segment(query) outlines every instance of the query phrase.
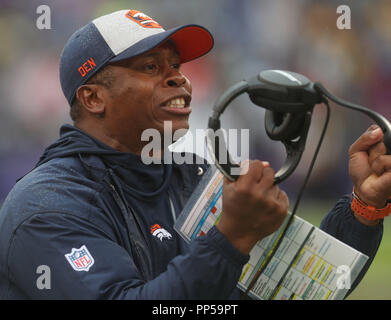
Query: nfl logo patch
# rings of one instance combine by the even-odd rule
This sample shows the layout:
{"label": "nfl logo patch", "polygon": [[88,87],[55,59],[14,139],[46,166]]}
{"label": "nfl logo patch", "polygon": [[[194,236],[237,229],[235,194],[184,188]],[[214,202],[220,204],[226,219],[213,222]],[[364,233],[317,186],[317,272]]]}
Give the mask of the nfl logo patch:
{"label": "nfl logo patch", "polygon": [[89,271],[89,270],[94,263],[94,260],[92,256],[85,245],[84,245],[78,249],[74,248],[73,247],[71,253],[65,255],[66,258],[71,265],[74,270],[79,271]]}

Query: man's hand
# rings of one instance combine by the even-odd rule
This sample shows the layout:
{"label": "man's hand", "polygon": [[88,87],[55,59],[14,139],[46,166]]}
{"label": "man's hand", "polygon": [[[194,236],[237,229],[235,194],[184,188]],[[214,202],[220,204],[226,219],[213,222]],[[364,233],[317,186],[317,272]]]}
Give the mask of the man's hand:
{"label": "man's hand", "polygon": [[279,189],[277,185],[274,185],[274,170],[266,163],[259,161],[251,161],[242,165],[242,169],[248,165],[248,172],[244,175],[240,175],[236,182],[230,182],[226,179],[224,180],[223,199],[223,212],[217,227],[235,247],[245,254],[249,253],[256,242],[276,231],[281,225],[287,215],[289,205],[289,201],[285,192]]}
{"label": "man's hand", "polygon": [[[387,155],[385,146],[382,141],[383,137],[383,131],[377,126],[373,124],[365,133],[359,137],[349,150],[349,173],[354,185],[355,192],[362,201],[377,208],[385,207],[387,199],[391,196],[391,156]],[[379,221],[371,222],[355,215],[359,221],[368,225],[373,225]]]}

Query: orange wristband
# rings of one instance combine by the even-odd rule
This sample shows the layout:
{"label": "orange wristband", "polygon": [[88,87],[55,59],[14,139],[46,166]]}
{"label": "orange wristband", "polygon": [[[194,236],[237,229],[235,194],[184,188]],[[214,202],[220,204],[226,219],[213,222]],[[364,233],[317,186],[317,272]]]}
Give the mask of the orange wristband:
{"label": "orange wristband", "polygon": [[376,207],[369,205],[364,202],[355,194],[354,189],[352,194],[353,198],[351,204],[351,208],[353,212],[364,218],[364,219],[374,221],[374,220],[383,219],[391,213],[391,204],[390,200],[387,201],[387,205],[385,207],[378,209]]}

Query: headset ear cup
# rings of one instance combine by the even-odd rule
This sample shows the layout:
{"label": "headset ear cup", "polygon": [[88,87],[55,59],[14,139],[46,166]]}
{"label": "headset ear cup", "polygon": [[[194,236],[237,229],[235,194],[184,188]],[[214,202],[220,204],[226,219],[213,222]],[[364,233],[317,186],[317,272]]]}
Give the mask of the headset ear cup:
{"label": "headset ear cup", "polygon": [[304,125],[305,113],[283,113],[267,110],[265,114],[265,129],[267,134],[272,140],[276,140],[280,141],[282,140],[286,140],[290,141],[295,139],[300,136],[301,131]]}

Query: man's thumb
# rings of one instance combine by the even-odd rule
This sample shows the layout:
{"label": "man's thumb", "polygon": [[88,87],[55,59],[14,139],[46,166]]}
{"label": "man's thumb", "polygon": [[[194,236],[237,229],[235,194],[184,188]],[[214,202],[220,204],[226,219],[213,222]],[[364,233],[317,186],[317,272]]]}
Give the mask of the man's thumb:
{"label": "man's thumb", "polygon": [[383,137],[383,133],[381,129],[381,128],[376,125],[372,125],[372,126],[368,128],[368,130],[363,133],[351,146],[349,150],[349,154],[351,155],[358,152],[368,151],[371,147],[380,141]]}

